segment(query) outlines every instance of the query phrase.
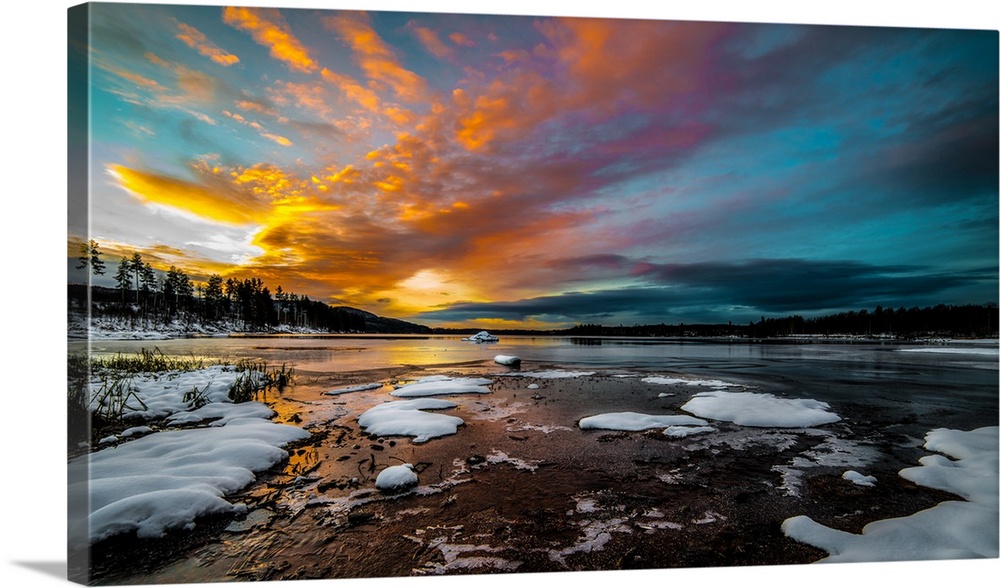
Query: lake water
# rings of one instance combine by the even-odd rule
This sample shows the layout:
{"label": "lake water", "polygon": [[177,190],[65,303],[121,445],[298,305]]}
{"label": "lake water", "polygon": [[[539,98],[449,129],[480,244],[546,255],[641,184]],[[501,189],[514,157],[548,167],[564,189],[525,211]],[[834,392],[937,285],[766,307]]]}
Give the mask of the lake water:
{"label": "lake water", "polygon": [[738,341],[679,341],[675,340],[506,336],[498,343],[479,344],[462,341],[460,337],[302,336],[273,337],[222,337],[176,339],[160,341],[94,341],[90,350],[95,357],[155,348],[169,355],[204,357],[208,360],[254,358],[275,367],[285,363],[301,373],[336,375],[401,366],[454,366],[464,371],[503,372],[509,369],[493,364],[495,355],[516,355],[522,359],[522,370],[544,367],[580,368],[590,370],[633,370],[645,373],[687,374],[723,379],[830,402],[901,395],[899,399],[949,405],[962,412],[988,413],[996,425],[998,361],[996,341],[924,343],[753,343]]}

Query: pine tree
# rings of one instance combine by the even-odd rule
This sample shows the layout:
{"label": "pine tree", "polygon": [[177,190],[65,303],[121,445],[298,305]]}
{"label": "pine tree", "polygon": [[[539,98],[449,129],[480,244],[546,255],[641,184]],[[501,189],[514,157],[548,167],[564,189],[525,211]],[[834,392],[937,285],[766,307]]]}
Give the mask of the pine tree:
{"label": "pine tree", "polygon": [[163,292],[166,297],[172,296],[175,309],[179,308],[181,300],[187,301],[188,298],[193,295],[194,289],[187,274],[175,266],[171,266],[168,270],[166,279],[164,283]]}
{"label": "pine tree", "polygon": [[205,302],[208,310],[208,317],[213,320],[217,318],[224,297],[223,290],[223,280],[220,275],[216,274],[209,277],[204,293]]}
{"label": "pine tree", "polygon": [[87,244],[80,244],[80,256],[77,258],[81,265],[75,266],[79,269],[84,269],[89,266],[93,274],[102,276],[105,272],[105,264],[100,257],[102,253],[99,249],[99,245],[95,240],[90,240]]}
{"label": "pine tree", "polygon": [[153,303],[154,310],[156,306],[156,302],[157,278],[152,266],[148,263],[143,263],[140,274],[140,277],[142,285],[143,297],[148,301],[149,296],[152,292],[154,298]]}
{"label": "pine tree", "polygon": [[130,268],[134,274],[135,284],[136,303],[139,304],[140,281],[140,277],[144,268],[144,264],[140,252],[134,252],[129,262]]}
{"label": "pine tree", "polygon": [[123,256],[118,265],[118,269],[115,277],[116,285],[122,292],[122,304],[125,305],[125,296],[127,291],[131,290],[132,284],[132,276],[129,259]]}

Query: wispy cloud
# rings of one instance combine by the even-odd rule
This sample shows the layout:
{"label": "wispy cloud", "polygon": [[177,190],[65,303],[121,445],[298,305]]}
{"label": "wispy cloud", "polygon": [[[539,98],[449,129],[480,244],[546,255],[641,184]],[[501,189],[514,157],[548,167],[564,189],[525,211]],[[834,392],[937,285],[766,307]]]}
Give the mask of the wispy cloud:
{"label": "wispy cloud", "polygon": [[175,36],[180,40],[203,55],[209,58],[217,64],[227,67],[240,62],[239,58],[235,55],[223,50],[208,40],[206,36],[194,27],[183,22],[178,22],[177,26],[180,32]]}
{"label": "wispy cloud", "polygon": [[438,58],[447,58],[453,56],[453,49],[444,43],[435,31],[427,27],[416,25],[411,22],[410,25],[421,44],[431,53]]}
{"label": "wispy cloud", "polygon": [[310,55],[309,51],[293,33],[277,9],[226,7],[223,12],[223,19],[225,23],[250,33],[257,43],[268,48],[273,58],[283,62],[291,69],[305,73],[312,73],[318,71],[319,65]]}
{"label": "wispy cloud", "polygon": [[426,90],[426,81],[419,75],[403,67],[391,47],[385,43],[378,33],[372,28],[369,18],[364,13],[347,13],[337,16],[324,17],[322,21],[327,28],[334,32],[351,48],[359,65],[369,79],[387,85],[402,101],[415,102],[424,98]]}

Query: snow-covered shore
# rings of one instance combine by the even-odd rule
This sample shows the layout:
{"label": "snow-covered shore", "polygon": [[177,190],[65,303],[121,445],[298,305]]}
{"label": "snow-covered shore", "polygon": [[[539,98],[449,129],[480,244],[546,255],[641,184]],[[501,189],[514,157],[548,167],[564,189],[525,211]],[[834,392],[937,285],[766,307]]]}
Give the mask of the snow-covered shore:
{"label": "snow-covered shore", "polygon": [[1000,554],[997,531],[998,509],[998,428],[994,426],[967,431],[936,429],[926,434],[924,448],[937,453],[920,459],[920,466],[900,470],[899,475],[922,486],[950,492],[961,497],[965,501],[948,501],[906,517],[876,521],[868,524],[858,536],[819,524],[805,515],[784,520],[782,531],[790,537],[826,550],[829,554],[822,562],[861,562],[985,558],[997,558]]}
{"label": "snow-covered shore", "polygon": [[[433,375],[411,380],[371,382],[316,391],[322,402],[337,403],[340,424],[356,426],[365,435],[412,438],[395,444],[411,452],[422,443],[434,443],[440,437],[473,433],[461,430],[469,418],[507,419],[528,409],[528,403],[495,400],[505,390],[538,389],[538,382],[571,398],[584,387],[625,381],[659,407],[658,392],[664,389],[686,398],[659,414],[608,412],[580,419],[545,422],[545,435],[577,435],[575,442],[603,434],[590,429],[629,431],[662,430],[659,442],[712,448],[716,451],[738,450],[742,437],[788,444],[795,435],[820,436],[836,445],[840,418],[826,403],[806,398],[790,398],[754,391],[752,386],[682,374],[622,374],[611,371],[580,372],[561,369],[540,369],[531,371],[502,373],[488,379],[472,374]],[[253,483],[256,474],[284,460],[286,446],[309,435],[301,429],[271,422],[271,409],[260,403],[231,404],[225,393],[238,375],[222,365],[199,370],[136,378],[137,396],[145,407],[131,412],[136,426],[108,440],[105,447],[71,464],[71,470],[90,469],[92,503],[84,534],[91,542],[131,531],[142,537],[157,537],[169,531],[193,528],[201,516],[242,514],[247,508],[226,498]],[[960,464],[928,461],[921,470],[936,465],[933,475],[914,473],[914,482],[955,492],[949,481],[943,486],[934,480],[960,470],[962,480],[992,480],[996,491],[996,435],[994,426],[992,458],[987,445],[970,444],[963,434],[928,436],[928,449],[957,457]],[[839,531],[819,529],[814,523],[789,519],[787,536],[822,547],[846,551],[845,545],[856,540]],[[414,473],[398,468],[381,479],[368,480],[374,487],[410,493]],[[968,490],[962,495],[986,521],[995,520],[996,503],[980,505],[988,490]],[[847,469],[865,461],[861,459],[844,466],[845,482],[870,487],[875,478]],[[591,546],[599,550],[612,535],[636,531],[625,523],[601,530],[602,543]],[[948,551],[941,557],[989,557],[987,550]],[[210,402],[196,408],[184,394],[195,388]],[[925,534],[949,532],[944,525],[926,525],[917,513],[913,522],[927,528]],[[517,420],[505,429],[522,441],[528,428]],[[141,424],[151,420],[185,428],[156,431]],[[639,529],[669,532],[670,527],[643,521]],[[965,516],[968,506],[941,509]],[[946,535],[927,540],[947,544],[952,540]],[[665,484],[675,474],[658,473]],[[577,551],[554,550],[568,557]],[[544,468],[531,470],[544,477]],[[74,488],[84,493],[86,484]]]}
{"label": "snow-covered shore", "polygon": [[[152,341],[183,338],[194,336],[224,336],[245,332],[240,324],[229,322],[203,323],[199,321],[187,321],[175,320],[169,323],[155,323],[151,321],[136,320],[114,317],[92,317],[88,323],[82,314],[70,314],[68,322],[68,332],[71,339],[89,339],[95,341],[131,340],[140,341],[148,340]],[[303,327],[281,325],[264,332],[252,332],[248,334],[272,335],[279,334],[328,334],[328,331]]]}
{"label": "snow-covered shore", "polygon": [[[228,502],[225,497],[252,484],[256,474],[278,464],[289,456],[283,447],[292,442],[308,438],[310,434],[297,427],[272,422],[273,410],[259,402],[233,403],[228,396],[229,389],[244,373],[228,366],[213,366],[199,370],[136,375],[129,384],[134,397],[123,409],[123,419],[135,425],[101,440],[99,449],[69,462],[71,512],[79,517],[70,530],[71,547],[81,548],[81,543],[99,541],[121,533],[136,532],[138,537],[159,537],[172,530],[193,528],[198,518],[206,515],[244,512],[245,506]],[[194,403],[188,393],[197,389],[200,400]],[[162,430],[152,429],[147,423],[162,422]]]}

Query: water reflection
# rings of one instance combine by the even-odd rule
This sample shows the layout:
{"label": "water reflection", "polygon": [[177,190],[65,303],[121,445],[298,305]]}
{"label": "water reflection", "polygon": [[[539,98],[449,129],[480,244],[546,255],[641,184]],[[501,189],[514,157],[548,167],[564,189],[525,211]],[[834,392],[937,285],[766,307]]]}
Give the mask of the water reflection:
{"label": "water reflection", "polygon": [[[629,368],[672,371],[689,370],[732,370],[736,367],[803,372],[822,366],[824,370],[860,373],[890,373],[904,366],[918,366],[923,370],[952,367],[997,370],[997,357],[948,353],[905,353],[902,346],[879,344],[769,344],[723,341],[716,342],[649,339],[505,336],[499,342],[486,345],[463,341],[457,336],[315,336],[197,338],[156,341],[93,341],[90,352],[96,356],[138,352],[142,349],[156,349],[167,355],[204,358],[208,361],[250,359],[277,366],[286,363],[300,371],[345,372],[400,366],[420,366],[481,363],[491,366],[495,355],[517,355],[526,364],[595,368]],[[71,348],[85,349],[86,342],[70,342]]]}

